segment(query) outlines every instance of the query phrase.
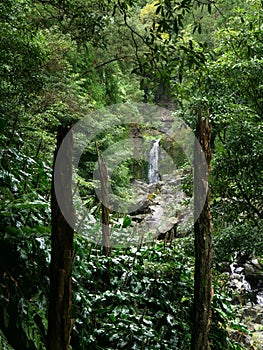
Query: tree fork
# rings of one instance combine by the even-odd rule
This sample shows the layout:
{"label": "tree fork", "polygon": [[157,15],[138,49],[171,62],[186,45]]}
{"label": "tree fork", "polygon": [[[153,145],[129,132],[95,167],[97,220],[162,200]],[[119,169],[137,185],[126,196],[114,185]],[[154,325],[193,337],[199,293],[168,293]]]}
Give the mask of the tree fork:
{"label": "tree fork", "polygon": [[[47,350],[69,350],[70,344],[70,338],[73,322],[71,317],[72,313],[72,272],[73,250],[73,242],[74,230],[68,221],[74,223],[74,211],[72,195],[72,165],[73,137],[71,132],[67,127],[59,126],[57,134],[57,146],[54,155],[54,162],[52,178],[51,199],[51,253],[50,276],[50,293],[48,321]],[[67,213],[62,213],[58,204],[55,191],[54,175],[55,163],[56,169],[59,173],[60,182],[56,186],[67,205]],[[60,146],[63,140],[67,143],[66,151],[63,155],[63,159],[57,159],[57,154]],[[64,216],[66,215],[68,222]]]}
{"label": "tree fork", "polygon": [[[191,345],[191,350],[209,350],[210,348],[208,337],[210,328],[211,320],[212,284],[212,272],[211,268],[212,256],[212,222],[210,210],[210,192],[208,178],[210,168],[211,154],[210,144],[211,136],[211,128],[209,124],[209,115],[208,111],[205,121],[202,120],[202,113],[200,109],[198,116],[198,120],[196,130],[195,148],[194,159],[194,199],[195,221],[194,227],[195,239],[195,275],[193,317],[193,325]],[[207,194],[205,203],[202,209],[199,207],[205,192]],[[204,158],[201,153],[204,153],[207,164],[204,164]],[[199,217],[197,218],[198,213],[200,213]],[[201,147],[198,145],[198,141]]]}

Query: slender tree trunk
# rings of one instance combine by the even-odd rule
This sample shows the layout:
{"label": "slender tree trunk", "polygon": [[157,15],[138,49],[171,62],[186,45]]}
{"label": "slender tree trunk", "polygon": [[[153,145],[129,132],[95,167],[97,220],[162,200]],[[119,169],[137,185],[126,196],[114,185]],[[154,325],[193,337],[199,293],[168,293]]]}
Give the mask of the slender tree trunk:
{"label": "slender tree trunk", "polygon": [[105,163],[99,153],[98,145],[96,142],[96,146],[98,157],[98,168],[99,178],[101,185],[101,189],[102,211],[102,239],[103,251],[106,256],[110,255],[111,250],[110,233],[110,213],[109,184],[109,180],[108,171]]}
{"label": "slender tree trunk", "polygon": [[[211,235],[212,229],[212,222],[210,210],[210,193],[208,179],[208,173],[210,165],[211,155],[210,145],[211,129],[209,125],[209,113],[205,121],[202,120],[202,115],[200,110],[196,130],[196,142],[195,149],[194,170],[195,172],[194,177],[195,191],[194,189],[195,221],[194,229],[195,235],[195,274],[194,299],[193,322],[193,330],[192,335],[191,350],[209,350],[210,348],[208,337],[211,320],[212,283],[211,259],[212,261],[212,239]],[[200,147],[196,146],[198,140],[204,153],[208,167],[204,163],[204,157],[202,157]],[[202,202],[202,197],[207,190],[207,196],[203,208],[199,208]]]}
{"label": "slender tree trunk", "polygon": [[[52,221],[51,244],[50,287],[50,295],[48,321],[48,329],[47,350],[69,350],[70,337],[73,321],[71,317],[72,309],[72,282],[71,277],[72,271],[73,249],[73,240],[74,230],[65,219],[59,207],[56,197],[54,183],[54,167],[53,170],[51,197],[51,211]],[[56,160],[58,150],[64,138],[68,132],[68,128],[59,126],[57,136],[57,147],[54,158],[54,162],[58,168],[60,179],[60,183],[55,185],[60,186],[60,192],[67,204],[67,217],[71,223],[74,222],[74,213],[72,197],[72,159],[73,141],[72,134],[68,135],[66,151],[62,160]]]}

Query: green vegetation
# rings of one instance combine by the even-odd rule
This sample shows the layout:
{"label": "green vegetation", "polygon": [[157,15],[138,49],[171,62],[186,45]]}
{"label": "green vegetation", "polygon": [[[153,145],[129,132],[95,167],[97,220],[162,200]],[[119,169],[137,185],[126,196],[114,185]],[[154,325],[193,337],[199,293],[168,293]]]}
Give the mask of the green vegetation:
{"label": "green vegetation", "polygon": [[[258,349],[247,342],[249,331],[238,319],[236,306],[232,305],[233,293],[227,286],[224,267],[238,257],[246,262],[254,258],[263,259],[262,217],[263,167],[262,163],[263,123],[263,3],[259,0],[234,1],[230,0],[204,1],[108,1],[2,0],[0,6],[0,245],[0,348],[4,350],[46,350],[50,283],[51,237],[51,195],[52,173],[58,126],[69,128],[84,117],[101,108],[120,103],[148,102],[173,110],[195,131],[198,112],[209,113],[212,130],[212,157],[210,178],[213,225],[213,282],[212,321],[209,337],[211,350],[236,349]],[[76,179],[81,197],[91,217],[85,237],[75,232],[72,280],[73,302],[71,344],[72,349],[181,349],[190,349],[193,315],[194,279],[194,231],[192,226],[170,242],[155,240],[145,245],[113,248],[109,256],[105,256],[101,247],[90,241],[88,237],[97,237],[101,229],[102,206],[96,194],[93,174],[97,160],[96,140],[100,153],[131,136],[138,126],[140,137],[149,141],[160,137],[160,145],[176,164],[184,176],[182,185],[187,196],[193,193],[192,177],[185,156],[176,142],[144,125],[121,125],[105,129],[106,122],[97,120],[101,131],[94,141],[88,144],[81,158]],[[112,172],[111,185],[114,193],[128,202],[132,196],[130,184],[133,180],[147,180],[147,161],[130,159],[125,159]],[[110,217],[115,237],[120,233],[131,235],[134,229],[130,216],[125,213],[111,212]],[[156,194],[150,193],[147,200],[152,200]],[[111,116],[107,115],[107,126],[111,121]]]}

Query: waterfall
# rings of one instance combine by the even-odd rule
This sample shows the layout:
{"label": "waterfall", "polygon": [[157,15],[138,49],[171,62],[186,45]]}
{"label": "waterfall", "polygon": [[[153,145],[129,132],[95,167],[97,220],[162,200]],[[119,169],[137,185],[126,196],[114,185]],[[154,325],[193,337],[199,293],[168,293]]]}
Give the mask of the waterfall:
{"label": "waterfall", "polygon": [[149,165],[148,176],[148,180],[149,184],[153,183],[157,183],[159,180],[158,164],[159,156],[159,141],[161,140],[155,140],[152,142],[152,146],[149,155],[149,162],[148,160]]}
{"label": "waterfall", "polygon": [[258,293],[257,296],[257,303],[261,305],[263,305],[263,291],[262,291]]}

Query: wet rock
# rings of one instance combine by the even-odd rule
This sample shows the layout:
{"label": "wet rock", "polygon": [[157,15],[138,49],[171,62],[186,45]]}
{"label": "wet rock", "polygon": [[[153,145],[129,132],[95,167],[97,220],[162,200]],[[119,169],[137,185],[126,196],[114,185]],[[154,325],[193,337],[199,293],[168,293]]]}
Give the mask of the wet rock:
{"label": "wet rock", "polygon": [[[189,229],[189,225],[193,225],[193,205],[191,201],[191,198],[187,197],[181,187],[182,176],[178,170],[174,174],[164,175],[159,183],[148,184],[138,180],[134,181],[134,186],[136,189],[136,195],[140,198],[146,198],[140,208],[131,214],[132,226],[136,228],[136,234],[140,234],[144,235],[145,232],[149,232],[148,239],[171,239],[177,235],[177,234],[181,236]],[[178,234],[177,228],[181,234]]]}
{"label": "wet rock", "polygon": [[259,313],[261,314],[258,314],[254,321],[254,322],[258,324],[262,324],[263,326],[263,313]]}
{"label": "wet rock", "polygon": [[239,281],[243,279],[243,276],[237,273],[233,273],[232,276],[233,280],[235,280]]}
{"label": "wet rock", "polygon": [[252,307],[248,307],[250,308],[245,308],[242,313],[242,316],[245,318],[249,318],[253,320],[253,319],[257,317],[257,310]]}
{"label": "wet rock", "polygon": [[235,269],[235,273],[238,274],[239,274],[244,271],[244,267],[238,267]]}
{"label": "wet rock", "polygon": [[244,273],[246,278],[251,284],[254,288],[257,288],[259,283],[263,280],[263,264],[258,261],[258,259],[252,259],[251,262],[245,264],[244,267]]}
{"label": "wet rock", "polygon": [[242,323],[246,324],[248,329],[252,332],[251,343],[251,344],[254,348],[252,349],[263,350],[263,305],[259,305],[249,306],[248,308],[247,304],[245,308],[244,306],[241,311],[241,315]]}

